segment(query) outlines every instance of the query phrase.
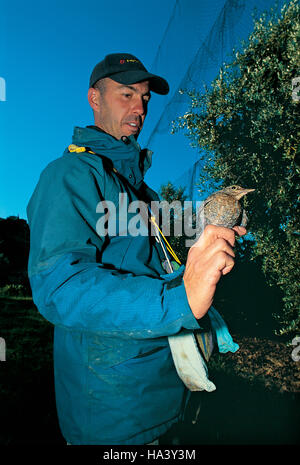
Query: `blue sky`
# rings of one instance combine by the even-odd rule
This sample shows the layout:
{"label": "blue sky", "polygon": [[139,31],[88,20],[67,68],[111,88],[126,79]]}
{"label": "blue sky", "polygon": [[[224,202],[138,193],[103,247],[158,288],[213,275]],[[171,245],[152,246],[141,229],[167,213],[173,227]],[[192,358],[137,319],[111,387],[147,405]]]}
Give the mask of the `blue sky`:
{"label": "blue sky", "polygon": [[[180,0],[177,21],[170,32],[168,43],[162,41],[176,0],[154,0],[150,2],[131,0],[124,2],[117,0],[110,2],[100,0],[39,0],[17,1],[2,0],[0,20],[0,76],[6,81],[6,101],[0,101],[0,154],[1,160],[0,183],[0,217],[16,215],[26,219],[26,206],[43,169],[48,163],[62,154],[66,146],[70,144],[74,126],[85,126],[93,123],[92,113],[87,100],[88,80],[93,67],[108,53],[128,52],[137,56],[149,70],[160,74],[169,81],[171,92],[167,97],[153,94],[143,130],[139,138],[139,144],[145,145],[164,108],[175,91],[197,48],[205,38],[226,0]],[[190,148],[188,139],[182,135],[157,135],[154,143],[148,147],[154,151],[153,164],[146,176],[146,182],[157,191],[167,180],[175,181],[197,160],[197,151]],[[151,68],[159,47],[163,43],[160,59],[156,61],[156,69]]]}
{"label": "blue sky", "polygon": [[[121,2],[65,0],[39,1],[34,0],[13,2],[5,0],[1,4],[0,31],[0,76],[6,81],[6,101],[0,101],[0,145],[1,166],[0,179],[0,218],[15,214],[26,219],[26,205],[44,167],[52,160],[60,156],[70,142],[74,126],[93,124],[92,113],[86,98],[89,76],[94,65],[108,53],[122,51],[136,54],[150,70],[176,0],[152,0],[148,2],[132,0]],[[187,155],[182,166],[182,149],[176,153],[170,148],[172,135],[167,135],[162,142],[158,141],[159,150],[155,149],[153,168],[146,181],[157,190],[162,183],[179,175],[187,166]],[[139,142],[144,144],[168,97],[154,94]],[[171,84],[178,78],[178,72],[174,75],[163,75]],[[171,64],[177,52],[171,48],[169,59]],[[196,154],[191,152],[188,164],[196,160]],[[183,146],[188,152],[188,143],[184,140]],[[166,62],[164,71],[169,68]],[[184,29],[181,33],[184,41]]]}

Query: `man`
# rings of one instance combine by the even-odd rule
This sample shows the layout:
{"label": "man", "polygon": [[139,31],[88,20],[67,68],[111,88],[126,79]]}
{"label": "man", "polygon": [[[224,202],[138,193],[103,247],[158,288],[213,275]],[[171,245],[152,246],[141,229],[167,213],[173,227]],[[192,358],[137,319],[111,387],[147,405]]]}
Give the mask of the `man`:
{"label": "man", "polygon": [[[132,202],[139,200],[149,203],[159,197],[142,180],[151,163],[150,151],[140,149],[136,141],[144,123],[151,91],[165,95],[170,88],[165,80],[148,72],[141,62],[131,54],[109,54],[94,69],[91,76],[88,100],[94,114],[94,125],[83,128],[75,127],[72,142],[61,157],[48,165],[42,174],[27,209],[31,235],[29,274],[34,301],[42,315],[54,324],[54,366],[57,409],[61,431],[67,442],[73,444],[145,444],[157,439],[182,417],[185,401],[186,388],[178,376],[171,355],[168,338],[184,329],[199,329],[212,302],[217,283],[221,276],[229,272],[234,264],[234,231],[225,228],[209,226],[204,231],[197,243],[190,249],[186,266],[174,273],[166,275],[162,267],[163,256],[159,244],[151,235],[125,235],[119,222],[115,233],[99,234],[99,220],[103,205],[114,204],[117,219],[123,210]],[[236,228],[237,234],[245,234],[244,228]]]}

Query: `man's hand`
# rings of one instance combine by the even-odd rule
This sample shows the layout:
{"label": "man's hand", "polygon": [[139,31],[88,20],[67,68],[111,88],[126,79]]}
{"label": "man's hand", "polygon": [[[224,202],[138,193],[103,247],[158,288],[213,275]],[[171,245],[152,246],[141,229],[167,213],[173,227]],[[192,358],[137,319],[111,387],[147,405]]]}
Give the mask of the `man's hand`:
{"label": "man's hand", "polygon": [[194,315],[198,319],[204,316],[207,312],[212,304],[216,286],[222,275],[229,273],[234,265],[234,259],[235,255],[233,249],[235,242],[235,232],[240,236],[246,234],[246,229],[242,227],[238,226],[231,229],[219,226],[207,225],[197,242],[190,248],[187,259],[185,272],[183,278],[189,304]]}

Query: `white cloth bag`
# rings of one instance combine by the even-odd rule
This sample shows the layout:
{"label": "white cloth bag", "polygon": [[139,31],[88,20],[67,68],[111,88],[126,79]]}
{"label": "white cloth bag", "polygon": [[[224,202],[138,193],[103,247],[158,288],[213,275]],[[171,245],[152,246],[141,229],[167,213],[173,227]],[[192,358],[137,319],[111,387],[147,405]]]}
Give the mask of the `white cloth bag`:
{"label": "white cloth bag", "polygon": [[[209,392],[216,390],[216,386],[208,377],[208,369],[205,361],[199,350],[193,330],[182,330],[178,334],[168,337],[168,340],[174,362],[178,375],[190,391],[200,391],[205,390]],[[236,352],[239,348],[238,344],[234,342],[229,332],[225,322],[219,313],[214,307],[210,307],[208,314],[210,318],[212,331],[214,333],[220,353],[232,352]]]}

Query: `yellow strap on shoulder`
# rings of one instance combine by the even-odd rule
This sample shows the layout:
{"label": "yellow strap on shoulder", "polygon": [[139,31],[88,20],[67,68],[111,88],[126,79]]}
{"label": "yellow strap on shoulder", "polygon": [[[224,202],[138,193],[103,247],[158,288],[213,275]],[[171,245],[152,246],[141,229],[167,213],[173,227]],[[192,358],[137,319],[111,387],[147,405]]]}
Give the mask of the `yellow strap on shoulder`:
{"label": "yellow strap on shoulder", "polygon": [[[96,153],[86,147],[82,146],[78,146],[74,144],[70,144],[68,147],[69,152],[77,152],[75,153],[87,152],[92,154],[96,154]],[[114,167],[112,168],[115,173],[118,173],[117,169]]]}
{"label": "yellow strap on shoulder", "polygon": [[86,151],[86,147],[78,146],[74,144],[70,144],[68,147],[69,152],[74,152],[79,153],[84,152]]}
{"label": "yellow strap on shoulder", "polygon": [[151,216],[151,220],[160,233],[166,244],[168,250],[178,264],[181,265],[181,262],[175,253],[171,246],[162,232],[157,224],[154,216]]}

